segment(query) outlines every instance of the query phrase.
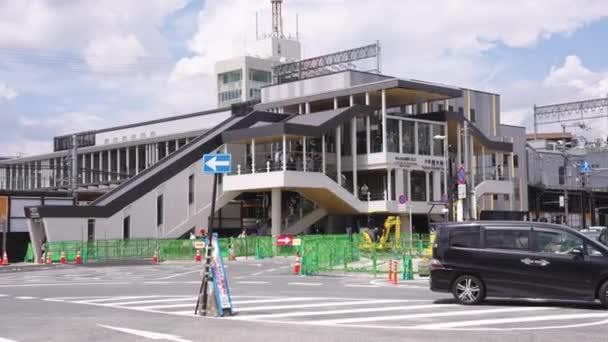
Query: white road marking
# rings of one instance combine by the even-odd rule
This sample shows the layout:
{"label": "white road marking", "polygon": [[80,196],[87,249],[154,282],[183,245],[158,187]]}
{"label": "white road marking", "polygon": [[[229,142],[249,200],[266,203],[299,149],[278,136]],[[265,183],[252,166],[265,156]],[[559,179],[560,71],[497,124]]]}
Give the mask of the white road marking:
{"label": "white road marking", "polygon": [[158,299],[154,300],[132,301],[126,302],[112,303],[113,306],[121,306],[137,304],[158,303],[166,302],[185,301],[196,301],[196,297],[190,296],[182,298]]}
{"label": "white road marking", "polygon": [[465,327],[487,325],[513,323],[522,323],[543,321],[556,320],[569,320],[576,319],[599,318],[604,318],[608,317],[608,313],[602,313],[571,314],[556,315],[536,316],[489,319],[441,323],[418,325],[411,328],[424,329],[445,329]]}
{"label": "white road marking", "polygon": [[314,307],[322,307],[345,306],[363,305],[370,304],[377,304],[394,303],[403,302],[399,300],[359,300],[357,301],[339,302],[307,304],[288,305],[272,306],[249,307],[245,308],[238,308],[238,312],[247,311],[273,310],[290,309],[294,309]]}
{"label": "white road marking", "polygon": [[169,279],[177,277],[184,275],[190,274],[193,273],[201,271],[197,269],[198,270],[190,271],[182,273],[175,274],[168,276],[160,278],[158,278],[158,280],[162,280]]}
{"label": "white road marking", "polygon": [[164,340],[176,342],[192,342],[189,340],[183,339],[176,335],[165,334],[161,333],[154,332],[127,328],[117,327],[99,324],[97,326],[125,333],[139,336],[154,340]]}
{"label": "white road marking", "polygon": [[0,342],[18,342],[15,340],[13,340],[0,337]]}
{"label": "white road marking", "polygon": [[351,318],[320,321],[314,322],[320,325],[335,325],[355,323],[360,323],[364,322],[406,320],[420,318],[448,317],[455,316],[478,315],[497,313],[523,312],[530,311],[539,311],[555,309],[550,307],[520,307],[518,308],[483,309],[479,310],[467,310],[444,312],[425,313],[419,314],[397,315],[384,316],[364,317]]}
{"label": "white road marking", "polygon": [[9,295],[4,294],[0,294],[0,297],[8,297]]}
{"label": "white road marking", "polygon": [[29,300],[33,299],[37,299],[37,297],[25,296],[19,296],[14,298],[17,298],[15,299]]}
{"label": "white road marking", "polygon": [[257,272],[251,275],[255,276],[262,275],[260,274],[264,273],[264,271],[259,271],[261,272]]}
{"label": "white road marking", "polygon": [[325,298],[313,298],[309,297],[301,298],[293,297],[295,298],[290,298],[268,299],[256,300],[236,301],[232,301],[233,305],[251,304],[262,303],[283,302],[303,301],[316,300],[322,300]]}
{"label": "white road marking", "polygon": [[143,306],[134,306],[128,307],[138,310],[152,310],[170,308],[192,307],[195,307],[196,303],[195,299],[191,299],[192,301],[191,303],[181,304],[173,304],[163,305]]}
{"label": "white road marking", "polygon": [[268,282],[262,281],[240,281],[235,283],[242,284],[268,284]]}
{"label": "white road marking", "polygon": [[291,282],[293,283],[288,283],[288,285],[305,286],[320,286],[324,284],[322,283],[307,283],[295,282]]}
{"label": "white road marking", "polygon": [[[64,286],[75,286],[94,285],[98,286],[99,285],[131,285],[135,283],[131,282],[101,282],[89,283],[67,282],[58,282],[60,283],[55,283],[33,284],[0,284],[0,287],[33,287]],[[201,282],[196,282],[199,283]]]}
{"label": "white road marking", "polygon": [[246,316],[237,316],[232,319],[238,320],[253,320],[271,318],[303,317],[309,316],[330,315],[340,314],[363,313],[374,312],[408,310],[425,309],[452,306],[456,306],[456,304],[430,304],[426,305],[420,305],[400,306],[388,307],[372,308],[352,309],[340,310],[318,311],[292,312],[273,314],[250,315]]}
{"label": "white road marking", "polygon": [[120,300],[139,299],[156,298],[162,297],[163,296],[154,295],[151,295],[147,296],[127,296],[109,297],[96,299],[86,300],[76,301],[76,303],[85,304],[99,303],[115,301]]}
{"label": "white road marking", "polygon": [[348,284],[344,286],[347,287],[354,287],[371,288],[378,288],[382,286],[376,285],[372,285],[354,284]]}

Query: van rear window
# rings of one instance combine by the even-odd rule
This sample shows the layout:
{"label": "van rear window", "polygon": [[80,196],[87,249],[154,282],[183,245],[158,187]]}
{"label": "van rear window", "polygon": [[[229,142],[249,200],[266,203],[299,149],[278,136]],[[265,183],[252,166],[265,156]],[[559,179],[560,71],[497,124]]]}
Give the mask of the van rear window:
{"label": "van rear window", "polygon": [[450,246],[454,247],[473,248],[480,248],[480,226],[473,226],[471,227],[460,227],[450,228]]}

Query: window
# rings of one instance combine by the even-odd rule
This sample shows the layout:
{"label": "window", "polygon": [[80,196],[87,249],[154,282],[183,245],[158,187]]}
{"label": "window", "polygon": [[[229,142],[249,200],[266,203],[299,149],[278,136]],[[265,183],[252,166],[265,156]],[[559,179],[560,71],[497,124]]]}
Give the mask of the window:
{"label": "window", "polygon": [[443,111],[444,109],[444,105],[442,104],[438,104],[438,111]]}
{"label": "window", "polygon": [[413,201],[427,201],[426,196],[426,173],[423,171],[411,171],[410,175],[411,199]]}
{"label": "window", "polygon": [[569,233],[556,230],[542,230],[534,230],[535,238],[535,243],[534,250],[535,252],[555,254],[567,254],[577,247],[583,249],[584,245],[583,240]]}
{"label": "window", "polygon": [[418,122],[418,154],[423,155],[430,155],[430,124],[426,123]]}
{"label": "window", "polygon": [[218,82],[225,84],[240,81],[242,78],[242,72],[239,68],[239,70],[235,70],[224,73],[218,75]]}
{"label": "window", "polygon": [[529,230],[500,229],[485,229],[485,248],[500,249],[523,250],[529,250]]}
{"label": "window", "polygon": [[480,227],[476,226],[472,227],[466,227],[454,228],[450,229],[450,246],[454,247],[469,248],[480,248]]}
{"label": "window", "polygon": [[415,154],[415,122],[411,121],[402,121],[402,153],[411,154]]}
{"label": "window", "polygon": [[194,175],[190,175],[188,179],[188,202],[189,204],[193,204],[194,202]]}
{"label": "window", "polygon": [[455,106],[452,105],[448,106],[448,110],[449,112],[453,112],[454,111],[454,107]]}
{"label": "window", "polygon": [[95,238],[95,219],[88,219],[87,224],[87,241],[93,241]]}
{"label": "window", "polygon": [[249,72],[249,79],[253,81],[266,83],[270,83],[271,81],[271,73],[268,71],[259,70],[255,69],[250,69]]}
{"label": "window", "polygon": [[608,230],[605,230],[600,234],[599,241],[606,245],[607,243],[608,245]]}
{"label": "window", "polygon": [[464,111],[463,107],[458,107],[458,112],[459,114],[463,114],[464,112]]}
{"label": "window", "polygon": [[130,239],[130,216],[126,216],[123,220],[123,239]]}
{"label": "window", "polygon": [[[444,125],[433,125],[433,155],[438,156],[444,156],[444,147],[445,139],[447,139],[447,136],[445,134]],[[439,136],[444,138],[438,139],[436,139],[435,136]]]}
{"label": "window", "polygon": [[504,154],[503,157],[503,166],[508,167],[508,163],[510,155],[508,154]]}
{"label": "window", "polygon": [[162,194],[157,197],[157,225],[159,226],[163,224],[163,196]]}
{"label": "window", "polygon": [[387,145],[387,151],[397,153],[399,152],[399,121],[392,119],[386,119],[387,129],[387,135],[386,139]]}
{"label": "window", "polygon": [[471,108],[470,111],[470,120],[468,121],[475,122],[476,120],[476,118],[475,109]]}
{"label": "window", "polygon": [[603,253],[595,248],[595,247],[588,243],[585,243],[586,249],[586,254],[592,256],[603,256]]}
{"label": "window", "polygon": [[513,160],[514,168],[518,168],[518,155],[513,155]]}
{"label": "window", "polygon": [[503,195],[504,197],[504,201],[509,201],[509,194],[505,194]]}
{"label": "window", "polygon": [[496,201],[498,200],[498,195],[497,194],[493,194],[493,200]]}

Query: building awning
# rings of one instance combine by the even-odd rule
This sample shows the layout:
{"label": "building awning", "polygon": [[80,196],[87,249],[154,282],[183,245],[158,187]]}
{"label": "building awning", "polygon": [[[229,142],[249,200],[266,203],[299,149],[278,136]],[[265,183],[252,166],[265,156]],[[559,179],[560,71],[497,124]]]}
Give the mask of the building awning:
{"label": "building awning", "polygon": [[354,105],[354,106],[319,112],[303,115],[292,115],[288,117],[282,122],[276,123],[261,124],[247,128],[227,131],[222,134],[222,138],[224,143],[244,142],[253,139],[280,137],[284,135],[293,136],[304,136],[315,137],[323,135],[358,116],[371,116],[374,112],[374,108],[364,105]]}

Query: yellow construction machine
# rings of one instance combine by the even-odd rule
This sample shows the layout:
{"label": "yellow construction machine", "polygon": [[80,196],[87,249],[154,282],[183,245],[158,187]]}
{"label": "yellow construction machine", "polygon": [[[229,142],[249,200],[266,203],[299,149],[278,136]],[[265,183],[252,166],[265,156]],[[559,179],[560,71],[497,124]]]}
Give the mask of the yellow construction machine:
{"label": "yellow construction machine", "polygon": [[[399,242],[400,238],[400,216],[388,216],[385,220],[384,225],[384,229],[381,236],[376,242],[376,249],[387,249],[392,247]],[[360,246],[363,248],[372,249],[374,240],[371,235],[369,231],[370,227],[368,227],[368,231],[364,231],[362,232],[364,243]],[[388,241],[391,236],[391,230],[394,230],[392,241]]]}

